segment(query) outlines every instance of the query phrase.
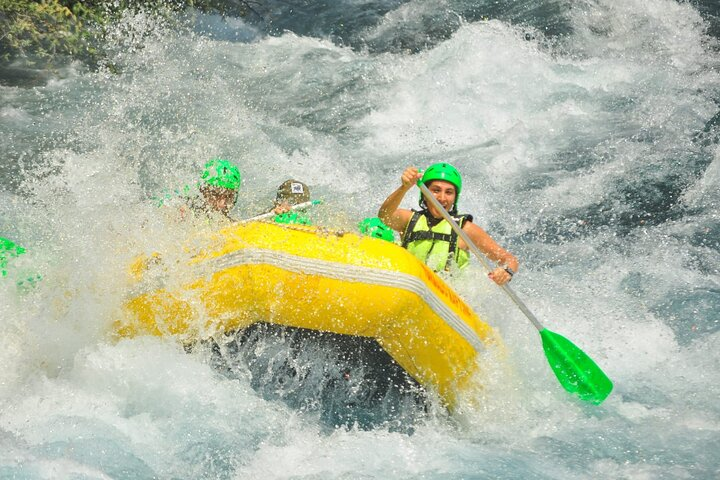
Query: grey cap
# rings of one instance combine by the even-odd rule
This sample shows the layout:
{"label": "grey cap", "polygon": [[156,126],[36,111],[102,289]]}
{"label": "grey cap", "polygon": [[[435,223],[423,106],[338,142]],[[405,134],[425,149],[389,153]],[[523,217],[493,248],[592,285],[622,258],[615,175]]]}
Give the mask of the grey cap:
{"label": "grey cap", "polygon": [[296,180],[291,179],[286,181],[278,187],[275,203],[278,204],[285,202],[289,203],[291,206],[310,201],[310,191],[306,184],[303,183]]}

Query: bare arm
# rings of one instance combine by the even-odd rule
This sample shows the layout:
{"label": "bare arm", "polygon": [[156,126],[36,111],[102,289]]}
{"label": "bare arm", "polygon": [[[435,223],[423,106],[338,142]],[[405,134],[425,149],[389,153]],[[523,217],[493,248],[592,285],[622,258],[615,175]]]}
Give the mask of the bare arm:
{"label": "bare arm", "polygon": [[406,194],[415,184],[421,177],[416,167],[407,167],[401,177],[402,185],[389,195],[383,203],[378,212],[378,217],[387,225],[391,228],[397,231],[402,232],[412,216],[412,211],[399,208],[401,202]]}
{"label": "bare arm", "polygon": [[[489,234],[479,227],[471,222],[466,222],[463,229],[480,251],[490,259],[500,265],[488,275],[492,280],[501,285],[508,282],[513,277],[504,269],[507,267],[514,272],[518,272],[519,264],[517,258],[509,252],[505,250],[496,243]],[[462,248],[468,248],[461,239],[459,245]]]}

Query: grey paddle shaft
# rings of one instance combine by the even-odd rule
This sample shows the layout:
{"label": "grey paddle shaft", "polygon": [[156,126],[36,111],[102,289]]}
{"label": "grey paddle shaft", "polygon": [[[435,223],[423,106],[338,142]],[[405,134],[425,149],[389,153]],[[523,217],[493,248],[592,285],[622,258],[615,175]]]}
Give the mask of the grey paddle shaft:
{"label": "grey paddle shaft", "polygon": [[[271,211],[264,214],[262,214],[243,220],[239,221],[240,224],[264,219],[275,216],[276,212]],[[301,209],[319,203],[318,201],[309,201],[291,206],[291,210]]]}
{"label": "grey paddle shaft", "polygon": [[[418,185],[427,200],[431,202],[435,208],[439,210],[442,215],[445,219],[469,247],[487,271],[491,272],[493,269],[487,258],[480,250],[443,207],[426,186],[419,182]],[[535,316],[508,285],[506,284],[500,286],[510,298],[533,324],[539,331],[544,330],[544,327]]]}

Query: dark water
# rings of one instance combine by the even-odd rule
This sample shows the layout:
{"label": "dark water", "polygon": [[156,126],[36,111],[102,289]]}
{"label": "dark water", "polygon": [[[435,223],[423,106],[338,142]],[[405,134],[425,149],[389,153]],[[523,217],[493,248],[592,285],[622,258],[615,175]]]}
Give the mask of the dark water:
{"label": "dark water", "polygon": [[[573,36],[574,27],[567,14],[579,10],[602,12],[613,7],[599,2],[578,2],[567,0],[543,1],[521,0],[499,1],[466,1],[423,2],[403,1],[331,2],[325,1],[292,1],[268,1],[252,6],[246,18],[249,23],[270,35],[280,35],[288,31],[298,35],[332,39],[335,43],[377,53],[386,52],[417,52],[430,48],[447,39],[464,24],[482,21],[496,20],[525,28],[529,39],[540,35],[552,41]],[[691,0],[690,4],[697,8],[705,20],[707,33],[716,39],[720,33],[720,8],[715,0]],[[401,18],[403,24],[397,24],[376,36],[370,35],[371,31],[394,17]],[[600,34],[608,33],[599,28],[595,31]]]}
{"label": "dark water", "polygon": [[415,422],[424,415],[427,405],[426,393],[374,340],[260,323],[245,330],[222,336],[218,341],[211,340],[193,348],[205,347],[210,349],[210,361],[216,369],[231,378],[249,378],[250,384],[263,398],[282,401],[292,408],[305,412],[317,414],[320,422],[331,429],[339,427],[369,429],[382,427],[411,434]]}

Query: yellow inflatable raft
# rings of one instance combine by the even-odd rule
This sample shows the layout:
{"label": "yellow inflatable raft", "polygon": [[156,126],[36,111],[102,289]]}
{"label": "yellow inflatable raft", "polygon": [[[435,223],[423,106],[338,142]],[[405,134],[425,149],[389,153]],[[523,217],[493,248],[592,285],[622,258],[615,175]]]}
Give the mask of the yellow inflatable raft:
{"label": "yellow inflatable raft", "polygon": [[117,333],[124,337],[146,334],[161,335],[179,335],[185,338],[200,338],[242,329],[258,322],[264,322],[338,334],[373,338],[418,384],[436,392],[452,407],[458,392],[465,389],[478,367],[477,355],[486,347],[499,341],[497,336],[441,278],[401,247],[382,240],[312,227],[253,222],[230,226],[215,233],[189,261],[170,275],[163,258],[137,262],[133,272],[138,280],[125,307],[125,316],[117,326]]}

